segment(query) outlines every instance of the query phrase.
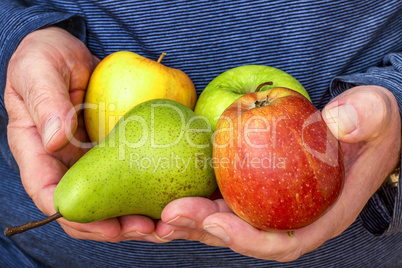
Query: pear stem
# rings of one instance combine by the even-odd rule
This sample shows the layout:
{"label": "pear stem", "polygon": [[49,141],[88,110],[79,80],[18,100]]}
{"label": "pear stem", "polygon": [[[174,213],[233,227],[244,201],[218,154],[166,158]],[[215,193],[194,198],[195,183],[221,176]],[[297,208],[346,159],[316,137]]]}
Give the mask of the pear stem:
{"label": "pear stem", "polygon": [[162,53],[157,61],[159,64],[161,62],[163,58],[168,54],[166,53]]}
{"label": "pear stem", "polygon": [[7,227],[4,232],[4,235],[8,237],[21,233],[34,228],[39,227],[57,219],[63,216],[62,215],[62,214],[58,212],[54,214],[53,215],[41,220],[33,222],[30,222],[26,224],[18,226],[12,227]]}
{"label": "pear stem", "polygon": [[264,86],[269,85],[273,85],[273,82],[265,82],[261,84],[256,88],[255,93],[260,91],[260,89]]}

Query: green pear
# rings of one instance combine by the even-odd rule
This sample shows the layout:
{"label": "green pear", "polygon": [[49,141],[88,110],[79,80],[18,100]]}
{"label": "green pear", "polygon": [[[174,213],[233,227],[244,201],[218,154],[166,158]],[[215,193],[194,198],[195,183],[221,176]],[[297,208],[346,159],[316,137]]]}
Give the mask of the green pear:
{"label": "green pear", "polygon": [[212,146],[211,142],[212,130],[206,119],[195,115],[193,111],[179,102],[165,99],[158,99],[145,102],[136,106],[122,117],[106,139],[86,153],[81,159],[68,170],[56,188],[54,195],[54,202],[55,210],[60,213],[66,220],[84,223],[131,214],[139,214],[148,216],[155,219],[160,219],[163,208],[170,202],[181,197],[196,196],[207,197],[213,193],[217,186],[211,161],[212,157]]}
{"label": "green pear", "polygon": [[212,164],[212,129],[208,120],[204,117],[197,116],[191,109],[176,101],[165,99],[154,99],[137,105],[124,115],[105,139],[90,150],[73,165],[66,173],[57,186],[54,195],[55,214],[43,220],[32,222],[19,226],[6,228],[4,232],[5,236],[11,236],[42,225],[61,217],[73,222],[87,223],[124,215],[135,214],[145,215],[155,219],[160,219],[162,210],[169,202],[182,197],[196,196],[207,197],[211,195],[217,187]]}

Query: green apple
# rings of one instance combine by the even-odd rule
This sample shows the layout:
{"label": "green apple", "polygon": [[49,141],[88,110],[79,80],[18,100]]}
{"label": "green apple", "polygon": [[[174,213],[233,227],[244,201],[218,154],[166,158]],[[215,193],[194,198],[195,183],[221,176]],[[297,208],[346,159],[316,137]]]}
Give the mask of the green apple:
{"label": "green apple", "polygon": [[260,89],[261,92],[270,88],[280,87],[284,87],[292,89],[300,93],[311,101],[310,97],[300,82],[286,72],[270,66],[256,65],[244,65],[225,71],[210,82],[201,94],[196,104],[195,110],[194,110],[197,115],[206,117],[209,121],[213,130],[215,130],[217,122],[220,116],[226,108],[239,98],[246,94],[254,92],[259,85],[266,82],[272,82],[272,85],[267,85]]}

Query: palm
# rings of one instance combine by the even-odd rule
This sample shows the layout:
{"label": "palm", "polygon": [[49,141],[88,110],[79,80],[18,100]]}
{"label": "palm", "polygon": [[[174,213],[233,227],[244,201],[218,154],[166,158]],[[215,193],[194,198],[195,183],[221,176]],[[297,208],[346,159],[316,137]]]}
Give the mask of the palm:
{"label": "palm", "polygon": [[[327,240],[340,234],[354,221],[368,200],[378,188],[386,176],[397,163],[400,153],[400,118],[396,101],[392,94],[384,88],[369,86],[354,87],[330,102],[326,107],[336,107],[341,103],[347,103],[353,106],[356,112],[358,125],[347,133],[340,133],[341,128],[328,119],[327,123],[333,133],[339,132],[338,136],[344,157],[346,176],[343,190],[338,200],[330,210],[315,222],[303,228],[294,230],[292,238],[285,233],[265,232],[255,229],[232,213],[223,199],[213,201],[201,198],[184,198],[173,201],[165,208],[162,214],[162,219],[165,223],[158,224],[156,233],[169,239],[176,239],[183,238],[200,241],[212,245],[228,246],[235,251],[245,255],[266,259],[284,261],[293,260],[323,244]],[[183,221],[182,218],[193,219],[193,224],[190,220]],[[187,232],[183,237],[183,230]],[[334,119],[330,116],[325,118]]]}

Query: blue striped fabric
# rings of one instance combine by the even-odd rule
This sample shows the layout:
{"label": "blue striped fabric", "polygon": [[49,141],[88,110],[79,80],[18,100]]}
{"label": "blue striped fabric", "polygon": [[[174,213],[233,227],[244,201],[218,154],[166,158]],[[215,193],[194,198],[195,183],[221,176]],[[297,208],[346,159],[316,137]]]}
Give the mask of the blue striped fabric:
{"label": "blue striped fabric", "polygon": [[[57,23],[85,42],[92,52],[100,58],[119,50],[129,50],[156,60],[162,52],[168,52],[163,61],[165,65],[183,70],[193,81],[199,94],[216,75],[230,68],[247,64],[261,64],[277,67],[296,77],[307,89],[315,105],[320,109],[333,97],[354,85],[373,84],[385,86],[394,93],[402,110],[402,4],[400,0],[318,1],[303,0],[297,1],[157,1],[69,0],[1,0],[0,5],[0,92],[4,92],[7,62],[20,41],[26,34],[44,26]],[[0,236],[0,266],[15,266],[23,263],[29,267],[44,265],[63,267],[81,266],[108,267],[288,267],[402,267],[402,186],[397,189],[382,188],[373,197],[354,224],[342,234],[294,262],[283,264],[244,257],[225,248],[210,247],[199,243],[180,240],[158,245],[144,242],[125,242],[114,244],[74,240],[68,237],[56,223],[22,234],[11,239]],[[1,100],[0,134],[1,150],[4,160],[0,160],[0,202],[0,223],[2,228],[43,217],[23,190],[18,175],[10,166],[16,167],[6,142],[6,130],[7,116]]]}

